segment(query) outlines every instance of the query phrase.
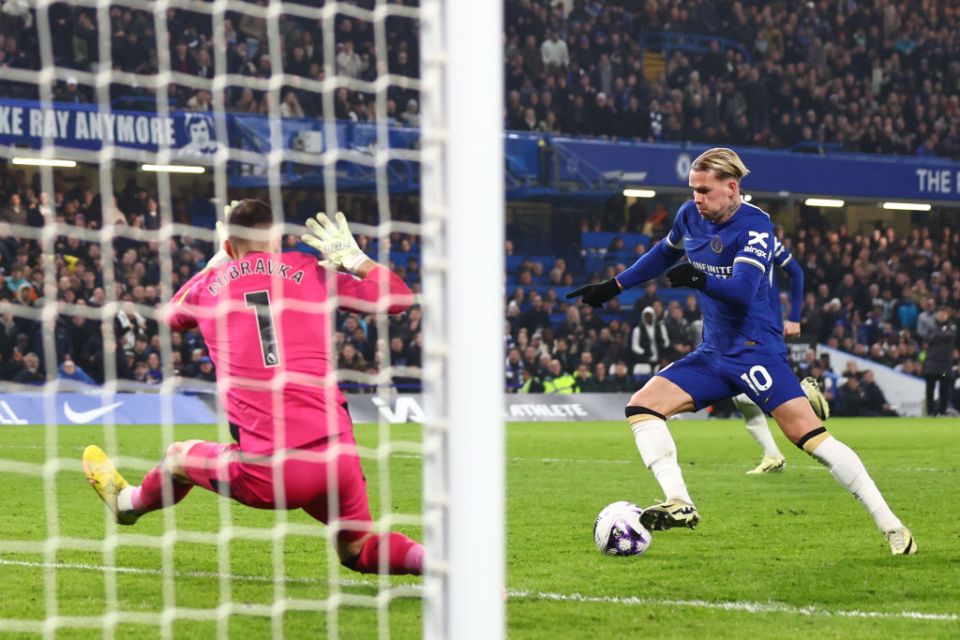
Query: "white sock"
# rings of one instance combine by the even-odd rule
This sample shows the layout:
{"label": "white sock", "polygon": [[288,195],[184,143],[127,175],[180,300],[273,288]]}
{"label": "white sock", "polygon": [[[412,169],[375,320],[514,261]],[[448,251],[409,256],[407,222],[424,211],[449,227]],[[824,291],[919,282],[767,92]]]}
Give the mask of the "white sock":
{"label": "white sock", "polygon": [[117,494],[117,507],[119,512],[126,512],[133,511],[132,495],[136,487],[128,485]]}
{"label": "white sock", "polygon": [[667,499],[679,499],[689,504],[694,504],[688,492],[678,463],[676,446],[664,420],[654,418],[631,424],[639,452],[644,463],[654,474]]}
{"label": "white sock", "polygon": [[895,515],[889,507],[857,454],[846,445],[829,435],[824,441],[811,452],[812,456],[828,468],[835,479],[859,500],[868,510],[882,533],[903,527],[902,523]]}
{"label": "white sock", "polygon": [[747,430],[763,450],[765,457],[776,458],[782,458],[783,455],[775,443],[766,418],[762,410],[744,393],[732,399],[744,418]]}

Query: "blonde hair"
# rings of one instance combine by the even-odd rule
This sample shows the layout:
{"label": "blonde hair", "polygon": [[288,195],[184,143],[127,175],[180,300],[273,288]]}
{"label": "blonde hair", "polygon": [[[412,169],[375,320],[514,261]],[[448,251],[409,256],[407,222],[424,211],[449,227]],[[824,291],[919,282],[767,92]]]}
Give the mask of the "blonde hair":
{"label": "blonde hair", "polygon": [[692,171],[713,171],[720,180],[731,178],[738,181],[747,176],[750,172],[736,152],[728,148],[713,148],[704,152],[694,160],[691,166]]}

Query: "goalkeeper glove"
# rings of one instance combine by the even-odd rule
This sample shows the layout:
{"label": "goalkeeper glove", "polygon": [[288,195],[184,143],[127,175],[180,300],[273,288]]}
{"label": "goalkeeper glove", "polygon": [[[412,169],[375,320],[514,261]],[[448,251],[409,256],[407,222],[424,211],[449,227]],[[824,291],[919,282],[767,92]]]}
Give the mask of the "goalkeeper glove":
{"label": "goalkeeper glove", "polygon": [[231,258],[224,247],[229,236],[225,223],[232,209],[239,204],[239,201],[232,201],[230,204],[224,207],[224,212],[223,221],[217,221],[215,226],[218,246],[218,250],[208,262],[206,266],[211,268],[215,268],[230,261]]}
{"label": "goalkeeper glove", "polygon": [[703,291],[706,285],[706,274],[688,262],[676,265],[667,271],[666,275],[671,287],[676,288],[684,287],[697,289]]}
{"label": "goalkeeper glove", "polygon": [[568,293],[565,297],[568,299],[582,296],[582,302],[587,304],[594,308],[601,308],[603,304],[617,296],[623,290],[620,284],[615,278],[611,278],[600,283],[584,285]]}
{"label": "goalkeeper glove", "polygon": [[306,223],[309,232],[300,236],[303,242],[321,252],[325,259],[321,264],[332,269],[338,269],[342,268],[353,273],[369,258],[361,250],[349,229],[348,224],[343,213],[339,212],[335,215],[336,222],[331,221],[322,211],[316,215],[316,219],[308,219]]}

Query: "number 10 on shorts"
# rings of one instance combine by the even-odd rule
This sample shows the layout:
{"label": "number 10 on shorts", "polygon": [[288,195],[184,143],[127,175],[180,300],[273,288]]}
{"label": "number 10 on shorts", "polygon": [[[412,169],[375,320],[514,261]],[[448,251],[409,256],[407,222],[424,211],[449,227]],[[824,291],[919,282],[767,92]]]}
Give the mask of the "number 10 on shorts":
{"label": "number 10 on shorts", "polygon": [[773,383],[772,378],[766,368],[761,365],[755,365],[746,373],[741,374],[740,379],[746,383],[754,395],[758,395],[762,392],[770,389]]}

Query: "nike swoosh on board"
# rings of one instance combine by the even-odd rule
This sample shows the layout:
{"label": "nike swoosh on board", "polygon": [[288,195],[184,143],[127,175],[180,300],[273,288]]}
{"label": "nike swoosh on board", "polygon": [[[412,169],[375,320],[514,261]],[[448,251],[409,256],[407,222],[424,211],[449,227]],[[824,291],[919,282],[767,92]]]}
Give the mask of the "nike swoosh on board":
{"label": "nike swoosh on board", "polygon": [[69,420],[76,424],[86,424],[108,413],[123,404],[123,402],[118,402],[108,405],[86,411],[76,411],[70,407],[69,403],[65,402],[63,408],[64,414]]}

